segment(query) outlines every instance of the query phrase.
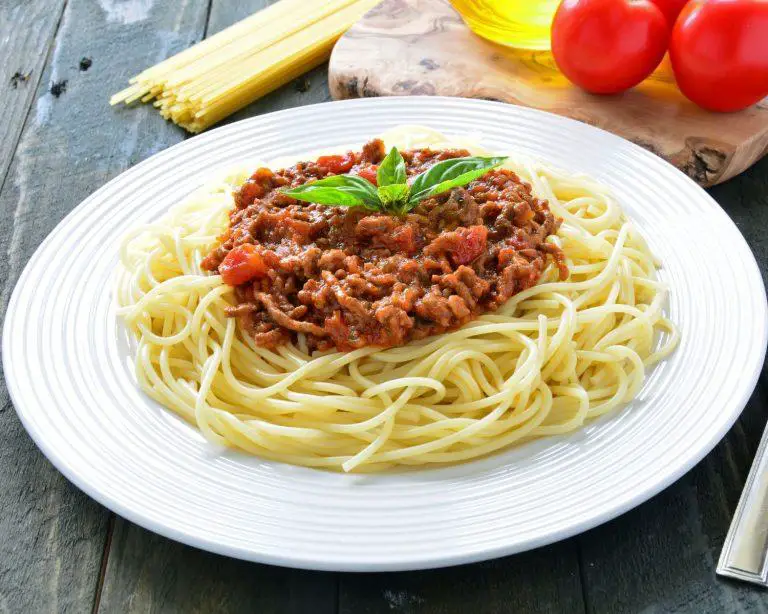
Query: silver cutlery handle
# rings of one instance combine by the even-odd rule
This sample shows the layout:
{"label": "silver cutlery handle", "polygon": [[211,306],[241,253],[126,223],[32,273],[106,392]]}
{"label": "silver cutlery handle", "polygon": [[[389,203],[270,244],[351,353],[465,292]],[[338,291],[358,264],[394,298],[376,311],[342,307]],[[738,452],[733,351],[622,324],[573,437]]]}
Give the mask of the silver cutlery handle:
{"label": "silver cutlery handle", "polygon": [[718,574],[762,585],[768,587],[768,425],[762,438],[723,547],[717,569]]}

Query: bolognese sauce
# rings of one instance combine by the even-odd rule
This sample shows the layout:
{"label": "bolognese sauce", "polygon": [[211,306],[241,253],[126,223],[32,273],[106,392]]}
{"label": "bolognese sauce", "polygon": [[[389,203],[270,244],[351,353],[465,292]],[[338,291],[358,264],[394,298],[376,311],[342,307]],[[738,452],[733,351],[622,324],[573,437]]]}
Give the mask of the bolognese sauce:
{"label": "bolognese sauce", "polygon": [[[321,158],[276,171],[260,167],[237,191],[228,229],[220,244],[202,262],[203,269],[220,273],[224,282],[233,286],[237,304],[227,310],[259,345],[273,347],[296,339],[298,332],[305,335],[308,349],[346,351],[371,345],[391,347],[458,328],[484,312],[493,311],[517,293],[536,284],[550,258],[557,264],[561,280],[569,277],[563,254],[557,246],[545,240],[557,231],[561,222],[514,172],[504,169],[493,170],[467,185],[423,200],[410,212],[400,216],[366,210],[301,202],[280,191],[335,174],[353,173],[375,183],[377,166],[385,156],[384,143],[376,138],[359,151]],[[419,174],[438,161],[470,155],[466,150],[413,149],[402,152],[408,177]]]}

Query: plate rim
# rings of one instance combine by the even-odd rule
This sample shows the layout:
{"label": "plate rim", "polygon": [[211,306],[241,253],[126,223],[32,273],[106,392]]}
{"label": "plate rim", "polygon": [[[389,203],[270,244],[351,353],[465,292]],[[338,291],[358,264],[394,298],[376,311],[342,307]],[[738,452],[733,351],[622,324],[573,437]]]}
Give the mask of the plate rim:
{"label": "plate rim", "polygon": [[[52,465],[79,489],[102,505],[124,518],[148,530],[187,545],[223,555],[250,561],[300,569],[361,572],[429,569],[469,563],[511,555],[566,539],[595,527],[621,515],[653,497],[683,476],[704,458],[727,433],[741,414],[755,387],[764,364],[768,339],[768,304],[765,285],[752,249],[736,225],[715,200],[689,177],[667,162],[628,140],[600,128],[548,112],[494,101],[438,96],[398,96],[326,102],[280,110],[241,120],[207,131],[166,148],[118,174],[81,201],[55,226],[30,256],[13,289],[5,313],[3,328],[2,359],[7,389],[17,415],[32,439]],[[90,484],[87,478],[74,469],[66,457],[57,454],[21,408],[19,384],[14,378],[8,329],[24,282],[29,274],[32,262],[61,227],[80,210],[96,199],[120,178],[141,175],[145,167],[173,152],[225,134],[247,124],[255,124],[294,114],[321,112],[330,105],[355,107],[400,101],[414,102],[419,99],[428,106],[459,103],[491,108],[515,108],[515,113],[549,116],[567,124],[599,131],[639,154],[661,162],[696,189],[738,233],[750,256],[748,274],[760,282],[753,290],[761,296],[761,359],[755,363],[748,379],[750,385],[744,388],[731,413],[694,452],[681,455],[685,458],[660,479],[584,519],[560,530],[494,547],[466,547],[461,555],[443,555],[432,553],[420,556],[410,556],[402,563],[392,561],[359,563],[329,553],[322,559],[290,554],[281,556],[223,544],[214,539],[194,534],[152,519],[142,510],[125,505]]]}

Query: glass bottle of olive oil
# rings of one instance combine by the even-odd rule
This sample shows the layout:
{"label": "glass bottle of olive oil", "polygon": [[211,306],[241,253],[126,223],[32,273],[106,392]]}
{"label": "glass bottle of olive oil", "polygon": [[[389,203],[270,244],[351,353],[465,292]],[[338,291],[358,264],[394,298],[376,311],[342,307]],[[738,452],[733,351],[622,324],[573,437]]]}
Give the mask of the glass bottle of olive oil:
{"label": "glass bottle of olive oil", "polygon": [[459,12],[466,23],[476,34],[493,41],[515,48],[537,50],[550,50],[550,30],[553,16],[561,0],[450,0],[455,9]]}

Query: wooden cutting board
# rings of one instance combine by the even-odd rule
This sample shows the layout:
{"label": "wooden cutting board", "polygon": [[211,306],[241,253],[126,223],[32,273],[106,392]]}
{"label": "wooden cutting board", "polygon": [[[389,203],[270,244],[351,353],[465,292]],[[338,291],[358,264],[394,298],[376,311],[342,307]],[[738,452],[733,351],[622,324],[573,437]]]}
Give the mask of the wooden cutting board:
{"label": "wooden cutting board", "polygon": [[654,152],[678,167],[704,187],[719,183],[745,170],[768,151],[768,98],[752,108],[737,113],[725,114],[707,112],[686,100],[676,88],[667,59],[651,78],[632,90],[616,96],[591,95],[570,84],[557,70],[550,53],[514,50],[487,41],[473,34],[446,0],[384,0],[339,40],[332,54],[329,71],[330,92],[337,99],[367,96],[405,95],[444,95],[498,100],[537,108],[583,121],[620,135]]}

